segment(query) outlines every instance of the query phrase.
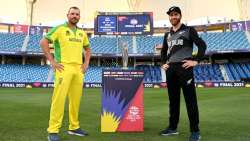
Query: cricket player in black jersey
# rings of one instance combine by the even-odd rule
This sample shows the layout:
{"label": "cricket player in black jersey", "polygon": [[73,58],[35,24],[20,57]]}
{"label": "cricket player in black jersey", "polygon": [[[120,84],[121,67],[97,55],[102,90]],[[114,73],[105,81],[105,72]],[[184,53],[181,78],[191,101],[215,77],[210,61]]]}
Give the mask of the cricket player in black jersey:
{"label": "cricket player in black jersey", "polygon": [[[167,13],[169,16],[170,23],[172,24],[170,31],[165,34],[161,54],[162,67],[166,72],[166,77],[168,89],[168,94],[170,103],[169,106],[169,114],[170,114],[168,127],[164,130],[159,133],[166,136],[178,134],[177,127],[179,121],[180,109],[180,94],[182,89],[186,103],[187,111],[190,123],[190,128],[191,134],[188,141],[199,141],[201,137],[199,127],[199,115],[197,101],[195,86],[194,82],[193,69],[203,57],[205,53],[206,48],[206,44],[198,35],[196,30],[192,27],[187,26],[181,23],[182,16],[181,11],[179,7],[174,6],[169,9]],[[198,48],[198,52],[196,56],[192,56],[193,48],[193,43],[195,43]]]}

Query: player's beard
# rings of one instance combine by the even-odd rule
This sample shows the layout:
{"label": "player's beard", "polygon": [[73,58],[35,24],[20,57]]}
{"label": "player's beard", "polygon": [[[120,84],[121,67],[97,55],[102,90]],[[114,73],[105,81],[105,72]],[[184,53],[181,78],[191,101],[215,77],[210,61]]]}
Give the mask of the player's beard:
{"label": "player's beard", "polygon": [[71,24],[76,26],[79,21],[80,20],[76,18],[72,18],[69,20],[70,24]]}
{"label": "player's beard", "polygon": [[171,26],[175,26],[179,24],[181,20],[181,18],[174,18],[170,20],[170,23],[173,25]]}

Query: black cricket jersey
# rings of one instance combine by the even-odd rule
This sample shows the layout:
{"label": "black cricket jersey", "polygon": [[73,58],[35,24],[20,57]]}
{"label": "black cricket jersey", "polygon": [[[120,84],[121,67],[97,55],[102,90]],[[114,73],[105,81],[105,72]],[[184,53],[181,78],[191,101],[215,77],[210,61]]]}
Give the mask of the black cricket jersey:
{"label": "black cricket jersey", "polygon": [[[193,60],[200,61],[204,55],[207,47],[205,42],[199,37],[196,30],[192,27],[187,26],[183,24],[182,24],[180,28],[175,32],[171,28],[170,32],[165,33],[163,42],[163,46],[161,52],[161,60],[163,64],[168,63],[172,63],[181,62],[186,59],[189,60]],[[198,48],[198,52],[196,56],[192,56],[193,48],[193,43],[195,43]]]}

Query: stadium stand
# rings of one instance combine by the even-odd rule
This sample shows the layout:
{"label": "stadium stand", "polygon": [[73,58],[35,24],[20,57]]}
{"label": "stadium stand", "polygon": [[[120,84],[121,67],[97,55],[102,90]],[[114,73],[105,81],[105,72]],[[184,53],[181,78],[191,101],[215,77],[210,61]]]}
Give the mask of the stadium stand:
{"label": "stadium stand", "polygon": [[[154,53],[154,47],[158,44],[162,44],[163,36],[136,36],[135,39],[137,48],[136,51],[138,52],[134,52],[133,47],[133,37],[129,36],[119,36],[118,38],[114,37],[116,36],[106,37],[99,36],[97,37],[90,38],[90,42],[92,50],[92,53],[109,54],[121,53],[121,49],[117,47],[124,43],[128,46],[129,53]],[[250,64],[246,63],[228,63],[226,64],[202,64],[194,68],[195,80],[197,82],[208,82],[206,81],[220,82],[225,81],[222,74],[220,69],[220,65],[223,65],[226,71],[226,73],[230,81],[239,81],[245,78],[250,78]],[[0,82],[46,82],[49,70],[49,66],[30,65],[26,65],[9,64],[5,65],[0,65]],[[206,42],[208,46],[208,51],[222,51],[241,50],[245,50],[250,49],[250,45],[245,33],[246,32],[240,31],[235,32],[224,32],[202,33],[200,35]],[[16,52],[20,51],[23,44],[25,38],[27,34],[21,33],[0,33],[0,51],[12,51]],[[161,70],[159,66],[139,65],[134,68],[136,69],[145,71],[145,75],[144,82],[150,83],[154,83],[161,82],[162,80]],[[85,77],[85,82],[94,82],[101,83],[101,77],[102,69],[106,68],[110,68],[117,69],[117,63],[113,62],[103,63],[102,67],[92,66],[89,69]],[[39,46],[39,42],[43,35],[30,35],[26,52],[42,52]]]}
{"label": "stadium stand", "polygon": [[155,52],[154,47],[158,44],[162,44],[163,40],[163,37],[161,36],[140,36],[136,38],[137,44],[137,48],[138,52],[136,53],[153,53]]}
{"label": "stadium stand", "polygon": [[25,38],[26,34],[22,33],[1,33],[0,31],[0,51],[20,51],[23,44],[23,42]]}
{"label": "stadium stand", "polygon": [[0,65],[0,82],[46,82],[49,70],[49,66],[31,65],[10,64],[9,64],[5,64],[7,65]]}
{"label": "stadium stand", "polygon": [[149,83],[155,83],[160,82],[162,81],[161,74],[160,66],[156,66],[144,65],[139,65],[134,68],[136,69],[145,71],[144,72],[144,82]]}
{"label": "stadium stand", "polygon": [[[242,31],[238,31],[236,32],[225,32],[205,33],[201,33],[200,35],[206,42],[208,46],[207,52],[214,51],[226,51],[239,50],[243,50],[250,49],[250,45],[245,34],[246,33]],[[90,39],[92,48],[94,53],[115,53],[117,52],[116,48],[119,41],[124,39],[120,37],[117,39],[113,37],[95,37]],[[155,52],[154,47],[159,44],[162,44],[163,37],[161,36],[137,36],[136,38],[137,52],[135,53],[153,53]],[[125,41],[129,43],[129,53],[131,53],[132,43],[131,37],[126,37]]]}
{"label": "stadium stand", "polygon": [[102,71],[103,67],[99,67],[91,66],[93,67],[89,67],[89,68],[85,75],[84,82],[90,82],[94,83],[92,82],[101,83],[102,81]]}
{"label": "stadium stand", "polygon": [[250,45],[245,34],[246,33],[242,31],[239,31],[235,32],[223,32],[215,33],[205,33],[201,34],[201,36],[206,42],[208,46],[207,51],[224,51],[241,50],[250,49]]}
{"label": "stadium stand", "polygon": [[[9,64],[4,65],[0,65],[0,82],[46,82],[49,70],[49,66],[31,65]],[[223,82],[224,80],[219,67],[219,64],[202,64],[195,67],[194,69],[195,81],[198,82]],[[230,81],[239,81],[243,78],[250,78],[250,64],[244,63],[229,64],[221,64],[225,66]],[[144,82],[149,83],[157,83],[162,82],[160,66],[143,65],[139,65],[134,68],[145,72]],[[120,69],[117,67],[104,67],[90,66],[85,76],[85,82],[101,83],[102,69]],[[132,67],[128,69],[133,69]]]}
{"label": "stadium stand", "polygon": [[40,35],[35,35],[37,34],[33,35],[30,35],[30,38],[28,43],[27,50],[29,52],[42,52],[41,48],[40,47],[39,43],[42,38],[42,36]]}
{"label": "stadium stand", "polygon": [[227,63],[229,64],[225,64],[225,68],[229,77],[230,80],[233,81],[240,81],[242,79],[246,78],[250,78],[250,64],[242,63],[233,64],[231,63]]}
{"label": "stadium stand", "polygon": [[110,53],[114,53],[118,52],[117,47],[117,39],[113,37],[94,37],[90,39],[90,43],[92,48],[92,52],[95,53],[104,53],[108,54]]}
{"label": "stadium stand", "polygon": [[[133,52],[132,47],[133,46],[132,37],[128,36],[117,37],[96,37],[90,38],[90,42],[92,49],[92,53],[101,53],[108,54],[121,53],[120,48],[117,48],[122,42],[127,44],[130,53],[155,53],[154,47],[159,44],[162,44],[163,36],[137,36],[136,39],[137,52]],[[250,49],[250,45],[245,34],[245,32],[241,31],[235,32],[225,32],[203,33],[199,34],[206,42],[208,46],[207,52],[214,51],[222,51],[243,50]],[[3,42],[0,46],[0,50],[19,51],[22,46],[23,41],[26,35],[21,33],[0,33],[0,42]],[[42,52],[39,46],[39,42],[42,37],[41,35],[30,35],[30,39],[29,39],[27,51],[36,52]]]}
{"label": "stadium stand", "polygon": [[217,82],[224,81],[224,79],[221,73],[221,71],[218,64],[201,64],[203,65],[199,65],[194,68],[195,82],[203,82],[210,81]]}

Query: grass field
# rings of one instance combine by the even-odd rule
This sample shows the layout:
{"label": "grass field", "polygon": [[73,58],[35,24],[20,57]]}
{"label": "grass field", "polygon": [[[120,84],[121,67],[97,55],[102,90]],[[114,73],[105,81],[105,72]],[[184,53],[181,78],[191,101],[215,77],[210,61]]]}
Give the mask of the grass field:
{"label": "grass field", "polygon": [[[168,99],[165,89],[145,89],[144,99],[145,111],[145,131],[142,133],[100,133],[101,89],[85,89],[85,95],[82,101],[80,115],[81,127],[90,133],[90,136],[84,137],[76,137],[65,134],[68,126],[68,111],[66,107],[63,125],[60,134],[62,141],[111,141],[109,140],[118,141],[186,141],[189,135],[189,124],[183,97],[182,98],[181,114],[180,123],[178,128],[180,135],[172,137],[163,137],[158,135],[159,131],[167,126],[168,120]],[[250,88],[200,88],[202,89],[197,89],[198,93],[200,116],[200,125],[202,137],[202,141],[250,141]],[[0,88],[0,141],[47,141],[47,134],[46,130],[48,123],[48,119],[52,89],[21,89]]]}

